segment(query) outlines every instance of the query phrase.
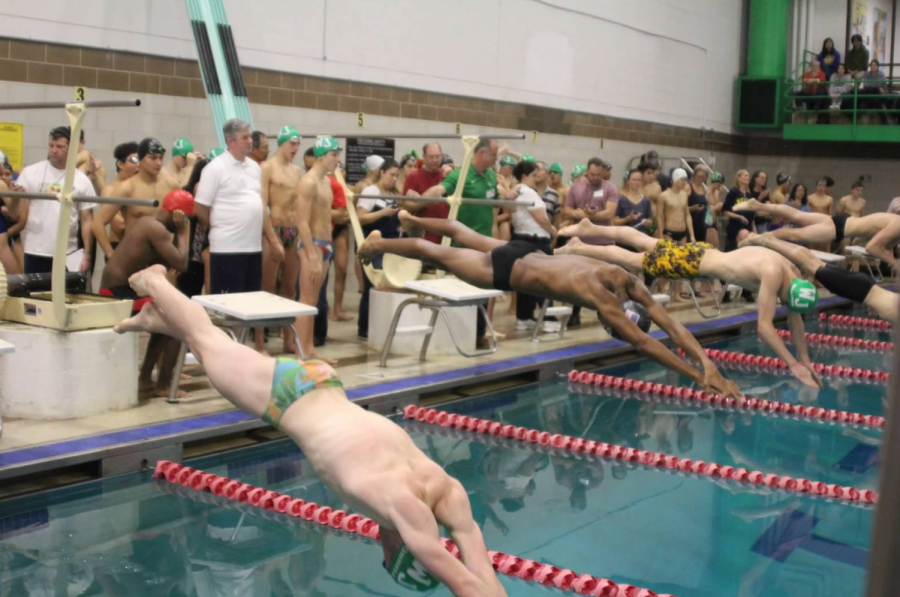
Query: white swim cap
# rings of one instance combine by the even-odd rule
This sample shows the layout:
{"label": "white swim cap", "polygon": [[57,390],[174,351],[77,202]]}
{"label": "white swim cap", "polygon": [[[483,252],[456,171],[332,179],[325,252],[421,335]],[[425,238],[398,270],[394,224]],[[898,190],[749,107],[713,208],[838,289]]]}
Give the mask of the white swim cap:
{"label": "white swim cap", "polygon": [[672,173],[672,182],[675,182],[679,180],[687,179],[688,177],[687,172],[681,168],[676,168]]}
{"label": "white swim cap", "polygon": [[375,155],[371,155],[366,158],[365,163],[365,171],[370,172],[379,169],[385,161],[381,156]]}

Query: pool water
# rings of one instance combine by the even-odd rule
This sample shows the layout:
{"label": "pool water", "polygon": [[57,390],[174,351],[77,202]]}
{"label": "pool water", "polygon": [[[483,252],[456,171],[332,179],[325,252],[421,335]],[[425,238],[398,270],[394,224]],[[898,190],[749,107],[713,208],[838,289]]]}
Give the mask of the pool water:
{"label": "pool water", "polygon": [[[454,431],[402,422],[422,450],[464,484],[489,548],[681,597],[803,597],[862,594],[874,511],[860,506],[653,470],[620,462],[585,459]],[[219,596],[289,596],[413,595],[392,582],[382,568],[380,546],[276,515],[274,520],[177,495],[146,471],[3,502],[0,517],[0,596],[100,595]],[[880,431],[691,406],[649,402],[573,385],[562,378],[441,406],[445,410],[547,431],[774,473],[863,488],[876,488]],[[190,466],[336,508],[344,506],[322,485],[293,443],[283,441],[194,460]],[[823,391],[806,390],[789,378],[759,372],[725,371],[750,396],[883,415],[886,386],[829,380]],[[814,361],[888,371],[888,354],[811,349]],[[604,369],[603,373],[688,387],[689,381],[644,360]],[[772,355],[755,337],[745,336],[707,345],[718,349]],[[549,589],[502,576],[509,595],[544,595]],[[819,333],[847,334],[824,326]],[[890,339],[872,332],[858,337]],[[431,594],[450,595],[443,587]]]}

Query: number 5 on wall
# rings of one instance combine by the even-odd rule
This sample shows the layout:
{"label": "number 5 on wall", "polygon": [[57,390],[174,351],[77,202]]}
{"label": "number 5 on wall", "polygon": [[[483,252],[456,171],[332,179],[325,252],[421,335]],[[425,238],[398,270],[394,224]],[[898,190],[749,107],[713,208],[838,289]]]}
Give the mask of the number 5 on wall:
{"label": "number 5 on wall", "polygon": [[365,114],[363,113],[358,113],[357,116],[357,123],[359,128],[364,128],[365,122]]}

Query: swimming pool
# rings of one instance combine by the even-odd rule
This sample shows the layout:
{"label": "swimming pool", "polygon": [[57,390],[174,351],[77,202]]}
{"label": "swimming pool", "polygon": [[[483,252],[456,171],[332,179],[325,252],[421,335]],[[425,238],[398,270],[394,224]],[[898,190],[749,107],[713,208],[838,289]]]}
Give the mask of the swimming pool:
{"label": "swimming pool", "polygon": [[[464,483],[489,548],[681,597],[808,596],[862,594],[873,515],[870,507],[662,471],[616,461],[585,458],[402,421],[423,451]],[[146,471],[3,502],[0,523],[0,595],[311,595],[405,595],[381,568],[381,547],[287,518],[269,519],[175,495]],[[562,378],[443,405],[439,409],[536,429],[722,464],[861,488],[875,488],[881,431],[692,405],[668,404],[615,396],[615,392],[581,387]],[[293,443],[282,441],[189,461],[193,467],[336,508],[343,506],[322,486]],[[877,415],[884,414],[885,385],[830,380],[818,394],[781,375],[753,371],[728,371],[747,395]],[[887,354],[814,347],[813,361],[887,371]],[[650,362],[638,361],[604,369],[604,373],[684,387],[690,383]],[[706,345],[712,348],[756,354],[772,354],[752,335]],[[510,595],[539,595],[550,589],[504,577]],[[809,325],[811,331],[850,336],[850,331]],[[853,336],[889,341],[885,335],[867,331]],[[432,594],[450,595],[443,587]]]}

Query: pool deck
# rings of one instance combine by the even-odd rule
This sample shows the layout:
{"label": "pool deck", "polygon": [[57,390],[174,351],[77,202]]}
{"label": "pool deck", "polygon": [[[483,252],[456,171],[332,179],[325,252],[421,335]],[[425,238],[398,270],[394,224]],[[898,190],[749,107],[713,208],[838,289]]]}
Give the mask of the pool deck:
{"label": "pool deck", "polygon": [[[53,421],[4,420],[0,448],[0,479],[5,481],[80,466],[72,480],[136,471],[159,459],[181,460],[187,445],[220,440],[219,449],[229,449],[228,438],[255,433],[265,439],[274,433],[266,424],[234,408],[213,389],[200,369],[185,371],[194,377],[180,386],[192,395],[178,404],[168,404],[164,398],[144,399],[134,409],[78,419]],[[439,402],[471,396],[526,383],[550,379],[579,366],[595,366],[636,355],[631,346],[610,338],[590,312],[583,313],[584,325],[568,331],[562,340],[548,335],[542,343],[532,343],[530,332],[514,332],[515,318],[507,314],[508,302],[496,305],[495,319],[498,330],[507,334],[495,354],[472,360],[458,355],[433,357],[423,363],[413,356],[393,356],[385,369],[378,366],[379,356],[356,339],[356,322],[330,323],[329,344],[319,352],[324,357],[338,360],[338,370],[351,400],[378,412],[386,413],[406,404]],[[692,308],[670,308],[670,314],[688,328],[698,339],[755,329],[756,305],[741,302],[724,306],[720,318],[705,320]],[[849,306],[849,301],[831,296],[820,301],[819,309],[826,310]],[[651,334],[660,340],[667,337],[658,330]],[[783,308],[779,308],[777,318],[784,317]],[[43,488],[38,480],[33,489]],[[280,346],[277,338],[270,345]]]}

